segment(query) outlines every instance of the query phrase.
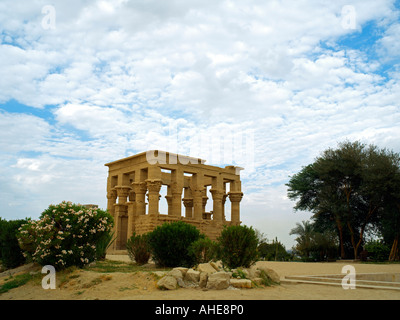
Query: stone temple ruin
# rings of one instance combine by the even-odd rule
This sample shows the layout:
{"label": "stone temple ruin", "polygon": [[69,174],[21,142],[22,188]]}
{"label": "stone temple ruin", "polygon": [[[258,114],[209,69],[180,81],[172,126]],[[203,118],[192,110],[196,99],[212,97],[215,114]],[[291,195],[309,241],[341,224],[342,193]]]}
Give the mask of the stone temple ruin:
{"label": "stone temple ruin", "polygon": [[[152,231],[155,227],[167,222],[171,222],[180,220],[195,226],[203,233],[213,240],[218,237],[224,225],[240,225],[240,202],[242,198],[240,175],[241,167],[229,166],[222,168],[215,166],[205,165],[205,160],[156,150],[152,150],[105,164],[109,169],[107,184],[107,209],[114,218],[114,226],[116,238],[109,251],[126,250],[126,243],[133,233],[142,234]],[[166,199],[168,212],[159,212],[160,203],[160,191],[163,186],[167,186]],[[226,220],[225,203],[228,197],[231,203],[230,221]],[[207,195],[207,190],[211,192],[212,204],[212,210],[206,213]]]}

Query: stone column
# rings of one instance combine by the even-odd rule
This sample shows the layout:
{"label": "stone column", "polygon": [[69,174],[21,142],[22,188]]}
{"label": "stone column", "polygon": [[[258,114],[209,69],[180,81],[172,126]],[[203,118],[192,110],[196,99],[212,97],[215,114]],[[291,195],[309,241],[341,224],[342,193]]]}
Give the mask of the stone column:
{"label": "stone column", "polygon": [[228,193],[230,201],[231,201],[231,222],[235,223],[239,223],[240,221],[240,202],[243,196],[243,193],[239,191],[233,191]]}
{"label": "stone column", "polygon": [[195,220],[202,220],[203,214],[203,195],[204,191],[203,188],[201,189],[196,189],[192,191],[193,195],[193,204],[194,212],[193,216]]}
{"label": "stone column", "polygon": [[228,194],[224,192],[224,194],[222,200],[222,215],[223,221],[226,221],[225,210],[225,205],[226,199],[228,196]]}
{"label": "stone column", "polygon": [[129,197],[129,201],[127,202],[128,208],[128,224],[127,239],[130,239],[133,234],[134,230],[134,222],[136,215],[136,205],[135,196],[136,198],[134,191],[131,191]]}
{"label": "stone column", "polygon": [[147,179],[146,181],[148,190],[148,194],[149,204],[148,212],[150,216],[155,216],[159,214],[159,200],[160,196],[159,192],[161,188],[162,184],[162,180],[160,179]]}
{"label": "stone column", "polygon": [[133,182],[132,184],[135,194],[136,216],[137,215],[145,215],[146,211],[146,208],[145,195],[147,191],[147,184],[144,182]]}
{"label": "stone column", "polygon": [[107,205],[107,210],[113,217],[114,215],[114,205],[116,202],[117,196],[117,192],[114,187],[113,189],[109,189],[109,190],[107,193],[107,200],[108,198]]}
{"label": "stone column", "polygon": [[168,207],[168,214],[169,216],[173,215],[172,201],[171,188],[172,187],[168,186],[167,191],[167,195],[165,197],[167,201]]}
{"label": "stone column", "polygon": [[202,212],[205,213],[206,211],[206,206],[208,198],[205,194],[206,194],[206,188],[203,192],[202,201]]}
{"label": "stone column", "polygon": [[172,196],[171,200],[172,210],[172,215],[180,217],[182,215],[181,210],[182,203],[181,201],[182,197],[182,193],[183,185],[182,185],[177,182],[173,182],[171,185],[171,190]]}
{"label": "stone column", "polygon": [[184,197],[182,200],[185,207],[185,217],[188,218],[193,218],[193,202],[192,193],[190,188],[184,188]]}
{"label": "stone column", "polygon": [[192,185],[193,207],[194,211],[193,214],[193,218],[196,220],[202,220],[203,214],[203,202],[204,186],[203,177],[204,179],[203,173],[199,172],[192,175]]}
{"label": "stone column", "polygon": [[127,198],[131,189],[129,186],[124,186],[120,185],[115,187],[117,193],[118,199],[118,203],[114,204],[115,212],[115,216],[114,223],[117,236],[116,241],[116,249],[121,249],[125,244],[126,239],[127,235],[127,230],[122,225],[122,218],[127,216]]}
{"label": "stone column", "polygon": [[[115,188],[110,188],[108,192],[107,193],[107,200],[108,198],[107,205],[107,210],[113,218],[114,222],[113,230],[115,235],[117,235],[116,220],[115,206],[117,197],[117,190],[116,192]],[[112,244],[110,249],[112,250],[116,250],[116,244],[115,240]]]}
{"label": "stone column", "polygon": [[210,191],[212,195],[213,201],[213,220],[220,221],[224,220],[223,219],[222,214],[223,216],[222,205],[222,200],[224,195],[224,191],[221,189],[211,189]]}

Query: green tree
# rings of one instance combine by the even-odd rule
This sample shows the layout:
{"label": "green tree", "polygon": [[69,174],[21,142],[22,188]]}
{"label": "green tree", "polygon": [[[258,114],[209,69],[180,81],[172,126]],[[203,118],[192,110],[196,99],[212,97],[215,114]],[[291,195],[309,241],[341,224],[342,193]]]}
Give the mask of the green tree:
{"label": "green tree", "polygon": [[299,236],[295,240],[297,243],[295,249],[301,256],[307,260],[311,259],[314,260],[319,260],[321,261],[330,258],[335,258],[338,246],[337,243],[337,235],[333,232],[328,230],[324,232],[318,232],[316,228],[316,224],[308,221],[302,221],[302,224],[297,223],[295,228],[290,231],[290,235],[294,234]]}
{"label": "green tree", "polygon": [[295,210],[307,210],[314,213],[314,218],[321,216],[335,222],[340,240],[341,256],[344,257],[344,227],[349,232],[355,258],[363,242],[365,230],[369,224],[375,224],[388,202],[394,202],[399,193],[400,187],[399,171],[400,155],[385,149],[379,149],[373,145],[368,146],[359,142],[345,142],[340,144],[338,149],[327,149],[311,164],[305,167],[297,174],[292,177],[287,185],[289,198],[297,201]]}
{"label": "green tree", "polygon": [[289,234],[292,235],[298,235],[298,237],[294,240],[297,242],[296,249],[301,255],[307,257],[305,258],[309,258],[310,256],[311,249],[312,245],[313,229],[312,224],[308,221],[302,221],[302,224],[298,223],[296,223],[296,227],[291,230]]}
{"label": "green tree", "polygon": [[259,256],[265,260],[268,261],[286,261],[290,259],[290,255],[286,250],[285,246],[279,241],[276,238],[269,243],[265,241],[261,242],[258,247]]}

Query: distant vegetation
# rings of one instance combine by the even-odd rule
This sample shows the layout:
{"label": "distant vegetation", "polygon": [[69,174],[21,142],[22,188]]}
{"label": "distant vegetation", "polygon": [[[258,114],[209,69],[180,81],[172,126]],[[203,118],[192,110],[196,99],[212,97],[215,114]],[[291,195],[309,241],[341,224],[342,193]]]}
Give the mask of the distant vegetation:
{"label": "distant vegetation", "polygon": [[298,173],[292,176],[288,184],[288,198],[297,201],[294,209],[313,212],[312,222],[303,222],[291,230],[291,234],[298,235],[295,249],[299,255],[306,259],[320,259],[338,256],[344,259],[360,257],[360,253],[368,251],[372,259],[382,260],[385,254],[387,260],[392,261],[399,260],[400,212],[400,154],[384,149],[380,149],[373,145],[366,145],[359,142],[345,142],[339,144],[338,149],[329,149],[323,152],[313,163],[306,166]]}

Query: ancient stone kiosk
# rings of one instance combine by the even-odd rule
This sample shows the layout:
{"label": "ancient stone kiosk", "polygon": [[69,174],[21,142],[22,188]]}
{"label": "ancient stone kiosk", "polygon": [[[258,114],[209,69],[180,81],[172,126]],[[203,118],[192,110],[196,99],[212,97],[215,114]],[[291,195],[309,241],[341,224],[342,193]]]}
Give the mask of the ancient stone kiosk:
{"label": "ancient stone kiosk", "polygon": [[[224,225],[240,225],[240,202],[242,198],[240,175],[241,167],[231,166],[221,167],[205,165],[205,160],[175,154],[156,150],[152,150],[119,160],[105,164],[109,169],[107,184],[108,211],[113,215],[116,239],[109,251],[125,250],[127,241],[133,233],[142,234],[152,231],[156,227],[164,223],[182,220],[197,227],[203,233],[213,240],[218,237]],[[168,212],[159,212],[160,191],[163,186],[167,188],[166,197]],[[228,197],[231,203],[230,221],[226,220],[225,203]],[[207,195],[207,189],[211,193],[212,209],[206,213]]]}

